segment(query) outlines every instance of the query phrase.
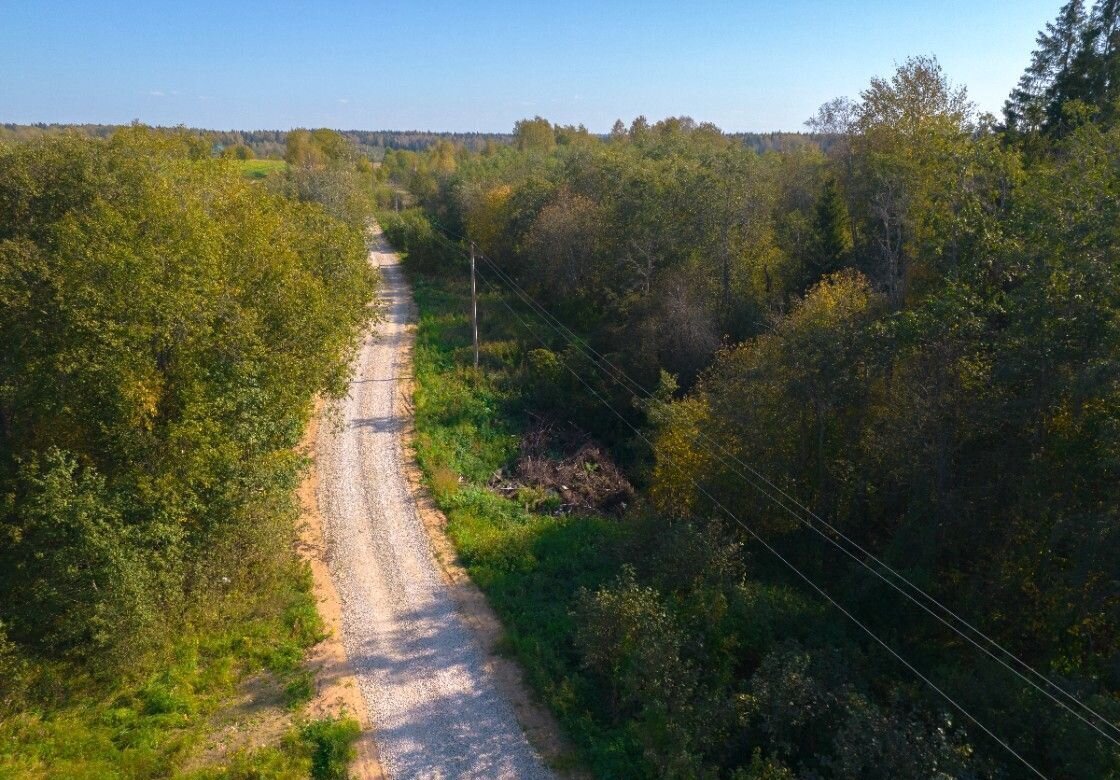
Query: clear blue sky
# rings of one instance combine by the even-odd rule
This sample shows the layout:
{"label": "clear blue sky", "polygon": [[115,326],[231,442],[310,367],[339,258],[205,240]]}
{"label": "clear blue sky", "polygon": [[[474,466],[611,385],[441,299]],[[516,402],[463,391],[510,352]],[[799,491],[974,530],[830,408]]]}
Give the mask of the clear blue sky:
{"label": "clear blue sky", "polygon": [[873,75],[887,74],[909,54],[936,54],[955,82],[965,84],[981,109],[996,112],[1027,62],[1037,30],[1055,15],[1062,0],[765,0],[671,2],[628,0],[541,2],[534,0],[303,0],[133,0],[0,0],[0,121],[183,124],[223,129],[323,126],[348,129],[415,129],[508,131],[517,118],[539,114],[560,123],[584,123],[594,131],[606,131],[614,120],[686,114],[730,130],[796,130],[827,98],[857,95]]}

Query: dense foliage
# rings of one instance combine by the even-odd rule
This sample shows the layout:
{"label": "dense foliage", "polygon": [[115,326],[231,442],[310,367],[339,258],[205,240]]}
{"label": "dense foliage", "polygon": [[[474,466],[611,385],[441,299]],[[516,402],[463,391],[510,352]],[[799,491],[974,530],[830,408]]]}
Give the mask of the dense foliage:
{"label": "dense foliage", "polygon": [[[811,124],[832,143],[758,155],[709,126],[682,118],[618,127],[606,141],[538,119],[517,124],[514,145],[471,154],[448,145],[385,165],[425,209],[393,217],[389,230],[422,278],[461,279],[462,263],[446,236],[466,235],[502,270],[652,393],[649,399],[597,368],[562,334],[483,308],[483,330],[496,340],[488,365],[501,378],[469,380],[448,356],[432,362],[428,383],[475,381],[499,394],[476,418],[466,395],[427,420],[422,452],[468,558],[499,606],[536,681],[603,776],[905,778],[1031,776],[1024,765],[824,602],[742,528],[750,528],[1048,777],[1120,777],[1120,751],[845,557],[744,480],[733,458],[755,467],[855,541],[1113,721],[1120,719],[1120,517],[1120,374],[1120,128],[1113,124],[1111,76],[1078,121],[1053,134],[1045,127],[1004,129],[980,116],[931,59],[917,57],[851,100],[827,103]],[[491,472],[509,463],[511,440],[530,416],[574,423],[609,445],[645,490],[645,499],[610,531],[583,521],[533,520],[482,497]],[[470,441],[491,437],[494,406],[504,411],[508,431],[481,465]],[[561,566],[549,553],[571,532],[587,560]],[[644,433],[638,437],[562,366],[568,365]],[[1116,66],[1116,50],[1094,43],[1101,71]],[[1106,25],[1113,4],[1101,0],[1088,17]],[[514,299],[484,261],[480,273],[492,284]]]}
{"label": "dense foliage", "polygon": [[[372,160],[380,160],[388,150],[424,151],[443,139],[479,151],[489,143],[508,143],[511,137],[508,133],[444,132],[410,130],[392,131],[345,130],[333,132],[347,142],[355,152]],[[278,159],[285,157],[289,135],[300,130],[216,130],[197,128],[178,128],[173,132],[186,133],[207,140],[217,150],[239,149],[256,157]],[[122,128],[118,125],[84,124],[54,124],[42,123],[23,125],[12,123],[0,123],[0,141],[19,142],[34,140],[47,136],[72,135],[76,134],[96,138],[107,138]],[[754,142],[765,144],[779,144],[784,134],[745,134]]]}
{"label": "dense foliage", "polygon": [[1120,101],[1120,4],[1113,0],[1098,0],[1088,9],[1084,0],[1067,0],[1056,19],[1040,32],[1031,62],[1006,104],[1004,112],[1009,133],[1017,135],[1042,132],[1050,136],[1062,136],[1086,121],[1115,122]]}
{"label": "dense foliage", "polygon": [[[244,653],[251,621],[281,612],[298,571],[292,551],[296,510],[292,493],[302,462],[294,450],[317,394],[345,393],[349,354],[366,321],[374,280],[365,258],[362,223],[335,219],[318,203],[284,197],[244,178],[237,160],[213,159],[210,147],[191,137],[131,127],[100,141],[66,136],[0,147],[0,424],[0,713],[48,708],[79,692],[91,674],[106,681],[148,673],[142,659],[156,656],[195,630],[231,631],[244,638],[232,648]],[[295,630],[297,636],[316,632],[313,605]],[[287,656],[299,662],[300,643]]]}
{"label": "dense foliage", "polygon": [[[513,143],[513,135],[509,133],[411,131],[389,131],[348,130],[335,132],[351,144],[356,152],[374,161],[380,161],[392,151],[423,152],[442,142],[477,152]],[[212,142],[215,149],[232,156],[253,156],[262,158],[279,159],[286,155],[289,133],[302,131],[258,130],[227,131],[193,129],[186,131]],[[0,123],[0,141],[23,141],[64,134],[78,134],[105,139],[121,127],[113,125],[67,125],[42,123],[30,125]],[[831,139],[822,135],[791,132],[747,133],[733,133],[732,138],[755,151],[786,150],[803,146],[828,146]]]}

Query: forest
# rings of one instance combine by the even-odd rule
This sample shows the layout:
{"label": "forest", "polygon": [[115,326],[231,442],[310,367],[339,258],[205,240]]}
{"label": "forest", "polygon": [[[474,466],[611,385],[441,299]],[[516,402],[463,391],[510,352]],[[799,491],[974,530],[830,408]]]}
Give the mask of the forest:
{"label": "forest", "polygon": [[[932,55],[909,58],[850,98],[826,102],[800,132],[732,133],[686,116],[616,122],[609,133],[527,117],[508,132],[158,129],[137,125],[0,125],[0,778],[345,779],[358,722],[305,713],[318,683],[304,660],[326,633],[300,547],[298,488],[311,463],[300,445],[320,405],[347,396],[354,352],[380,314],[367,240],[374,219],[401,255],[418,308],[412,359],[414,454],[461,561],[502,622],[498,644],[563,729],[562,771],[578,776],[723,780],[1120,780],[1120,0],[1068,0],[1045,30],[1000,116],[982,114]],[[258,685],[281,715],[266,745],[229,738],[219,721]],[[472,283],[477,283],[479,344],[472,343]]]}
{"label": "forest", "polygon": [[[360,154],[373,161],[381,161],[389,150],[423,152],[442,142],[480,153],[489,146],[510,145],[515,137],[509,133],[401,131],[334,130]],[[186,132],[209,140],[217,151],[240,158],[283,159],[287,153],[287,140],[292,131],[267,130],[245,131],[224,131],[194,128],[181,128]],[[52,135],[76,134],[105,139],[121,127],[113,125],[71,125],[49,124],[20,125],[12,123],[0,123],[0,141],[25,141]],[[728,136],[757,152],[786,149],[806,145],[813,145],[827,148],[831,138],[822,134],[779,132],[760,133],[746,132]]]}
{"label": "forest", "polygon": [[368,306],[377,282],[366,261],[365,228],[372,178],[353,164],[357,152],[321,133],[306,143],[316,159],[255,183],[245,177],[238,161],[213,155],[210,142],[187,133],[134,126],[97,139],[67,133],[0,147],[0,446],[0,775],[7,777],[308,777],[312,766],[335,766],[331,746],[341,739],[341,756],[355,736],[353,723],[309,722],[283,745],[238,758],[230,774],[178,771],[201,746],[214,711],[235,699],[241,679],[267,669],[293,711],[312,695],[301,658],[323,633],[305,571],[294,554],[298,508],[293,494],[307,460],[295,450],[317,398],[345,394],[353,345],[374,314]]}
{"label": "forest", "polygon": [[[377,178],[408,193],[414,207],[382,217],[415,278],[421,313],[417,360],[418,455],[467,565],[506,622],[509,646],[599,777],[854,778],[1120,778],[1120,264],[1120,2],[1070,0],[1046,30],[1002,117],[980,114],[933,57],[913,57],[851,99],[829,101],[807,124],[822,142],[759,150],[688,117],[617,124],[607,138],[538,118],[517,123],[512,143],[473,151],[444,141],[425,151],[387,151]],[[482,359],[478,373],[470,367],[466,254],[477,253]]]}
{"label": "forest", "polygon": [[[380,160],[388,149],[424,150],[443,140],[474,150],[480,150],[488,143],[509,143],[511,136],[503,133],[400,131],[334,130],[360,154],[374,160]],[[271,130],[221,130],[197,128],[177,128],[182,131],[208,140],[218,148],[245,148],[255,157],[270,159],[281,159],[286,155],[288,135],[293,131]],[[121,126],[91,124],[73,125],[44,123],[29,125],[0,122],[0,141],[25,141],[45,136],[75,134],[98,138],[106,138],[118,130]]]}

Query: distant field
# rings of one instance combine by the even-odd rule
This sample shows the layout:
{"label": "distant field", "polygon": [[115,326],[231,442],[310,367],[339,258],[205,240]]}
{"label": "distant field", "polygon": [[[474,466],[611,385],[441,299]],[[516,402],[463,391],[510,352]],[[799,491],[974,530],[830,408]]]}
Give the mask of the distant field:
{"label": "distant field", "polygon": [[247,178],[256,180],[265,178],[271,173],[286,170],[288,164],[282,160],[259,159],[241,161],[243,175]]}

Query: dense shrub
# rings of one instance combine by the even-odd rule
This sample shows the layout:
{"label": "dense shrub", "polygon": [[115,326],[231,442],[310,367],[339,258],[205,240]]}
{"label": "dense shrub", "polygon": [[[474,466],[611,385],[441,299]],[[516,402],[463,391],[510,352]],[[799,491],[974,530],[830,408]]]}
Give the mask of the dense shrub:
{"label": "dense shrub", "polygon": [[[616,127],[609,138],[578,137],[539,118],[519,125],[515,148],[394,154],[391,171],[426,210],[402,215],[389,236],[416,255],[415,269],[456,291],[431,304],[447,322],[466,323],[465,276],[436,252],[443,226],[462,233],[574,334],[558,329],[483,263],[482,353],[491,359],[481,376],[464,370],[467,349],[442,353],[437,385],[461,375],[502,394],[495,429],[572,423],[604,445],[643,493],[618,523],[626,544],[605,578],[603,558],[587,558],[596,576],[584,592],[580,562],[559,562],[524,541],[551,532],[538,497],[521,492],[517,509],[539,518],[508,531],[509,502],[494,501],[470,516],[471,535],[488,540],[474,571],[516,559],[520,571],[572,569],[537,589],[528,573],[508,618],[534,636],[517,644],[549,673],[541,684],[604,776],[732,776],[786,768],[802,777],[1020,777],[1031,773],[989,731],[1046,775],[1088,780],[1120,773],[1116,747],[836,548],[812,512],[849,537],[840,547],[870,552],[1112,722],[1120,713],[1120,584],[1115,575],[1120,546],[1120,383],[1120,130],[1108,105],[1078,112],[1077,121],[1008,133],[975,111],[933,58],[917,57],[870,83],[857,100],[826,103],[812,123],[831,137],[827,147],[758,155],[718,129],[683,117]],[[460,475],[459,496],[486,495],[468,455],[481,448],[493,411],[473,430],[456,407],[443,418],[420,421]],[[905,658],[984,725],[971,722],[852,622],[850,615]],[[522,615],[562,594],[567,617],[542,631]],[[1100,0],[1091,18],[1117,20],[1116,4]],[[849,615],[836,610],[798,575],[822,586]],[[537,651],[545,635],[568,654]],[[494,457],[485,477],[514,463]]]}
{"label": "dense shrub", "polygon": [[396,249],[407,254],[410,264],[422,271],[446,271],[463,266],[462,254],[449,244],[446,238],[442,236],[421,209],[407,209],[400,212],[387,212],[381,215],[380,221],[386,236]]}
{"label": "dense shrub", "polygon": [[301,464],[293,451],[316,393],[344,393],[349,352],[366,320],[373,285],[359,225],[336,221],[318,205],[288,200],[242,178],[237,162],[202,158],[188,138],[131,128],[102,141],[62,137],[0,149],[0,407],[0,621],[21,651],[45,658],[85,658],[104,668],[168,637],[176,621],[210,612],[225,594],[264,590],[286,564],[294,509],[290,495]]}

